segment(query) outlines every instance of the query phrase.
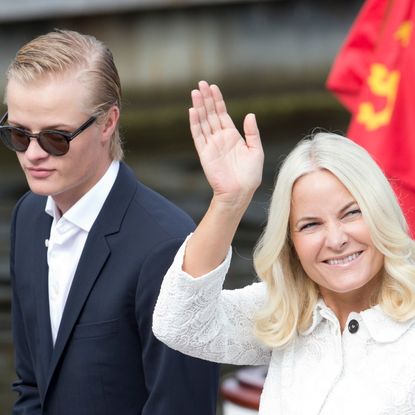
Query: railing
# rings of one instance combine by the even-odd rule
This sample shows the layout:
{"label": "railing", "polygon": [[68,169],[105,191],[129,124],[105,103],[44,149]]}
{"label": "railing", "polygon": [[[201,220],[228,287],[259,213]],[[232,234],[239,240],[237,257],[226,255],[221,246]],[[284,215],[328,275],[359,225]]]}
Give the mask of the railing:
{"label": "railing", "polygon": [[264,366],[239,369],[233,374],[224,379],[220,387],[220,391],[223,401],[223,415],[254,415],[258,413],[260,398],[267,370],[268,369]]}

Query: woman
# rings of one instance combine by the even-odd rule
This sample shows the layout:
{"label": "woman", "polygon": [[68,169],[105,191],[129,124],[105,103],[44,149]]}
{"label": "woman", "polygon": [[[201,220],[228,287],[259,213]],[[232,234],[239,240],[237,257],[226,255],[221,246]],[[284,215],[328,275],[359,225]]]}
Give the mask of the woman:
{"label": "woman", "polygon": [[299,143],[287,158],[281,168],[272,199],[266,228],[255,250],[254,261],[257,274],[262,281],[238,290],[221,290],[230,261],[230,245],[240,220],[261,180],[263,157],[260,139],[254,115],[249,114],[244,121],[245,140],[240,136],[227,112],[219,88],[202,81],[192,95],[193,106],[190,110],[191,132],[206,176],[213,190],[213,198],[206,214],[197,228],[181,248],[165,278],[154,314],[153,328],[157,337],[171,347],[190,355],[218,362],[249,365],[268,364],[269,368],[261,399],[259,415],[363,414],[368,415],[415,414],[415,277],[414,244],[408,235],[405,220],[389,184],[377,165],[364,150],[346,138],[331,134],[320,134]]}

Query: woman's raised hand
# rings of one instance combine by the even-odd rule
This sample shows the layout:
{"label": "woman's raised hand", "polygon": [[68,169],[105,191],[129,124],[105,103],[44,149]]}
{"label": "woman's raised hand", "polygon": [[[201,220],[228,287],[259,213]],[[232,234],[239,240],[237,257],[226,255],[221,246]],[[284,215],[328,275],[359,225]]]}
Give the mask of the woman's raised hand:
{"label": "woman's raised hand", "polygon": [[205,81],[199,81],[199,89],[193,90],[191,94],[193,107],[189,109],[190,128],[203,169],[209,183],[213,190],[215,199],[226,204],[246,204],[251,198],[254,192],[261,182],[263,162],[263,152],[259,133],[254,114],[249,114],[245,117],[244,124],[245,139],[240,135],[227,111],[221,92],[216,85],[210,85]]}

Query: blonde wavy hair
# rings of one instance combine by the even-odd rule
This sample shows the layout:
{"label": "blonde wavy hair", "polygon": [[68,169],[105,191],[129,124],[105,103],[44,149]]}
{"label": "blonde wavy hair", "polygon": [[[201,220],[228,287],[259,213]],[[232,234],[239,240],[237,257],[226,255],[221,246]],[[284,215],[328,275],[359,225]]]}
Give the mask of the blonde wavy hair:
{"label": "blonde wavy hair", "polygon": [[317,170],[327,170],[339,179],[355,199],[369,228],[374,245],[384,256],[384,266],[382,283],[379,293],[371,301],[371,305],[379,304],[384,312],[397,321],[404,321],[415,316],[415,244],[408,234],[407,224],[390,184],[376,163],[365,150],[350,140],[342,136],[328,133],[319,133],[314,136],[302,140],[288,156],[281,167],[271,201],[267,225],[254,251],[254,263],[257,274],[267,285],[268,296],[265,304],[256,317],[255,330],[258,337],[271,347],[280,347],[285,345],[299,332],[305,331],[311,323],[313,310],[319,297],[318,286],[305,274],[290,240],[289,221],[293,186],[300,177]]}
{"label": "blonde wavy hair", "polygon": [[[69,73],[75,73],[78,78],[89,91],[89,102],[81,103],[91,114],[96,116],[98,120],[104,118],[110,108],[116,106],[121,109],[121,85],[117,69],[111,52],[107,46],[92,36],[86,35],[73,31],[56,29],[55,31],[40,36],[25,44],[17,53],[10,65],[7,72],[7,83],[12,79],[23,83],[29,83],[40,79],[46,76],[57,76]],[[119,126],[117,125],[110,143],[110,157],[114,160],[121,160],[123,156],[122,142],[119,131]],[[7,102],[7,86],[6,88],[5,102]]]}

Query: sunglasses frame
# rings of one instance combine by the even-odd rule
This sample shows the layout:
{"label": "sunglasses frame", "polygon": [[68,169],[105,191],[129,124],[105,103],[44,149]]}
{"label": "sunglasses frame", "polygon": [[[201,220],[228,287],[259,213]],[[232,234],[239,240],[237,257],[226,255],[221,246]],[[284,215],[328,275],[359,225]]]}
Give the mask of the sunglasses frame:
{"label": "sunglasses frame", "polygon": [[[13,151],[24,152],[26,151],[30,144],[30,139],[35,138],[42,149],[49,154],[53,156],[63,156],[69,151],[70,143],[73,139],[85,130],[96,121],[97,117],[96,116],[92,116],[84,123],[81,126],[71,133],[57,130],[43,130],[38,133],[31,133],[26,130],[16,127],[8,125],[2,125],[6,120],[8,116],[8,111],[2,117],[0,121],[0,131],[7,128],[16,130],[27,138],[27,146],[25,150],[19,151],[7,145],[6,146]],[[41,135],[46,133],[57,134],[63,137],[66,141],[68,145],[66,151],[62,153],[56,154],[52,153],[43,146],[40,139]]]}

